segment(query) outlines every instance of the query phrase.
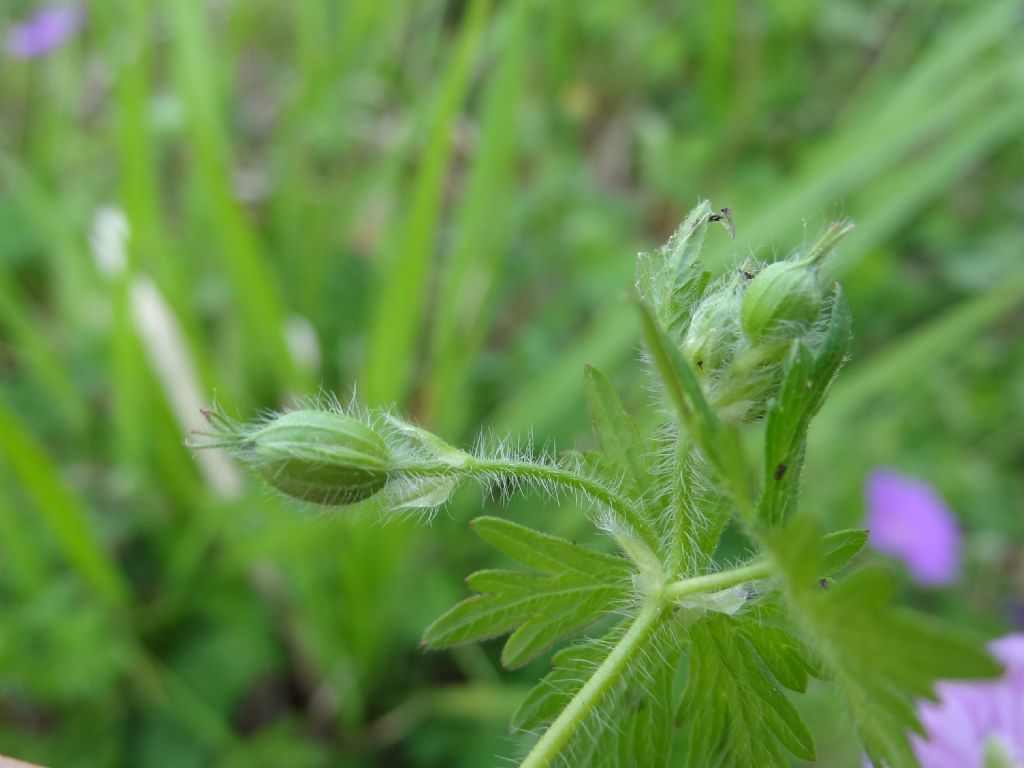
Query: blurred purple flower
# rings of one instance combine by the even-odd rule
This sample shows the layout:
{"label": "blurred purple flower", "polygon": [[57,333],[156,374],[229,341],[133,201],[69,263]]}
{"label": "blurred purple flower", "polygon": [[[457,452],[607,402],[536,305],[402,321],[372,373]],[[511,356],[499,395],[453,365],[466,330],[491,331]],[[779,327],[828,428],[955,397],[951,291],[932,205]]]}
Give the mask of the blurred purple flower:
{"label": "blurred purple flower", "polygon": [[1007,668],[1001,679],[984,682],[942,682],[936,686],[939,702],[920,702],[917,712],[927,736],[911,735],[914,750],[923,768],[983,768],[986,750],[1001,750],[1007,765],[1024,766],[1024,635],[1017,634],[998,639],[989,646],[991,653]]}
{"label": "blurred purple flower", "polygon": [[933,488],[926,483],[903,475],[891,469],[877,469],[869,477],[866,484],[866,498],[868,510],[866,525],[870,532],[869,543],[876,549],[896,557],[905,563],[913,579],[922,585],[939,586],[953,582],[959,574],[961,542],[961,535],[954,516]]}
{"label": "blurred purple flower", "polygon": [[6,51],[12,58],[25,59],[40,57],[61,46],[77,32],[84,23],[85,16],[83,8],[70,4],[62,4],[39,9],[14,26],[8,31],[6,39]]}

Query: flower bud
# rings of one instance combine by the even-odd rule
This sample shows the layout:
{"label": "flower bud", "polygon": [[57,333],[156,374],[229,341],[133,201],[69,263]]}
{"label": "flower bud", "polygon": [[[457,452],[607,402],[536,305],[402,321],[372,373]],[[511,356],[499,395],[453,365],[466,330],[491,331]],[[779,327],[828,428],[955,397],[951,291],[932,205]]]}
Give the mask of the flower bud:
{"label": "flower bud", "polygon": [[698,374],[702,376],[726,366],[730,361],[738,334],[736,319],[738,310],[736,294],[732,290],[713,293],[699,305],[687,330],[682,343],[682,351],[685,357]]}
{"label": "flower bud", "polygon": [[783,334],[787,327],[808,325],[816,319],[822,307],[823,297],[814,268],[804,263],[796,262],[777,262],[767,266],[755,276],[748,286],[741,305],[740,318],[744,333],[754,344],[760,344],[771,337]]}
{"label": "flower bud", "polygon": [[246,435],[238,444],[238,454],[249,464],[273,487],[285,494],[309,502],[330,505],[346,505],[365,500],[380,491],[388,480],[389,452],[382,438],[368,425],[357,419],[336,411],[296,410],[278,415]]}

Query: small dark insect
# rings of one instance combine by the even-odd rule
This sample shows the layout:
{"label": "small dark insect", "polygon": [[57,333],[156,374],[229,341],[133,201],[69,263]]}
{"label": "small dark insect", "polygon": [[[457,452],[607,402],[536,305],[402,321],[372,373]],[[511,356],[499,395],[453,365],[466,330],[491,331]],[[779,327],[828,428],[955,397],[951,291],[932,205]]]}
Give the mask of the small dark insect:
{"label": "small dark insect", "polygon": [[741,270],[744,279],[748,280],[753,280],[755,276],[752,272],[745,270]]}
{"label": "small dark insect", "polygon": [[829,580],[823,577],[818,580],[818,585],[821,589],[825,590],[829,589],[830,585]]}
{"label": "small dark insect", "polygon": [[774,474],[774,478],[777,482],[782,479],[787,469],[787,465],[781,462],[776,468]]}
{"label": "small dark insect", "polygon": [[703,362],[702,360],[698,360],[697,363],[696,362],[698,368],[702,370],[703,368]]}
{"label": "small dark insect", "polygon": [[735,239],[735,228],[732,216],[732,209],[728,207],[720,208],[720,212],[716,214],[711,214],[708,218],[708,222],[721,222],[729,233],[731,239]]}

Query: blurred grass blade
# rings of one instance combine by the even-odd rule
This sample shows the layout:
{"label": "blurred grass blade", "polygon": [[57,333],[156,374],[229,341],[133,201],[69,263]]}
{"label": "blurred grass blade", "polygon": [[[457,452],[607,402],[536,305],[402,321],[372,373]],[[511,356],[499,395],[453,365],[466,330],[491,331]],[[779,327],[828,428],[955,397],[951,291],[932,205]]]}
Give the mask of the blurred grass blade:
{"label": "blurred grass blade", "polygon": [[0,328],[5,332],[2,338],[11,345],[18,361],[46,394],[47,401],[60,415],[62,421],[74,434],[81,434],[87,422],[87,406],[81,393],[73,383],[64,360],[59,355],[60,346],[44,333],[44,324],[37,319],[23,296],[9,281],[6,274],[0,269]]}
{"label": "blurred grass blade", "polygon": [[0,552],[2,552],[2,569],[4,573],[4,584],[13,584],[16,594],[30,595],[44,588],[50,571],[45,554],[35,541],[31,531],[23,524],[21,512],[15,508],[12,476],[5,466],[0,466]]}
{"label": "blurred grass blade", "polygon": [[1011,99],[982,113],[934,151],[914,161],[911,167],[901,167],[872,183],[857,194],[857,232],[853,238],[857,246],[840,252],[826,265],[829,273],[841,274],[852,268],[876,246],[895,232],[935,196],[937,190],[947,190],[954,186],[957,180],[986,156],[1024,130],[1024,99]]}
{"label": "blurred grass blade", "polygon": [[219,241],[221,255],[239,305],[239,320],[244,327],[242,338],[251,370],[261,379],[277,382],[284,389],[299,383],[297,370],[284,340],[285,308],[273,274],[262,256],[260,244],[230,186],[232,163],[229,140],[221,115],[222,105],[218,87],[224,71],[214,54],[208,23],[209,12],[198,0],[181,0],[168,5],[174,41],[174,73],[186,108],[190,136],[198,177],[196,181],[209,207],[209,220]]}
{"label": "blurred grass blade", "polygon": [[54,286],[58,304],[57,313],[66,322],[77,323],[89,316],[88,287],[96,284],[96,278],[85,255],[81,232],[75,230],[76,217],[70,212],[68,201],[53,191],[21,159],[7,152],[6,147],[0,144],[0,189],[10,199],[22,224],[38,238],[48,271],[48,279]]}
{"label": "blurred grass blade", "polygon": [[469,412],[465,407],[467,380],[489,329],[492,300],[512,231],[514,208],[510,203],[516,193],[515,162],[519,145],[518,122],[525,76],[527,3],[520,0],[507,7],[509,12],[493,25],[502,35],[498,42],[501,58],[485,92],[480,133],[475,142],[475,155],[453,231],[456,242],[440,281],[432,338],[425,418],[442,433],[457,435],[465,428]]}
{"label": "blurred grass blade", "polygon": [[113,560],[103,549],[94,533],[94,529],[81,502],[65,485],[56,466],[44,449],[9,408],[6,402],[0,399],[0,453],[4,456],[49,527],[68,561],[78,572],[83,582],[109,606],[115,607],[123,605],[128,599],[130,591]]}
{"label": "blurred grass blade", "polygon": [[[579,396],[582,390],[581,380],[584,364],[589,364],[607,371],[614,371],[627,358],[630,347],[636,344],[638,336],[636,314],[625,302],[617,301],[611,303],[589,331],[533,379],[515,386],[511,397],[505,401],[492,417],[491,425],[496,433],[524,433],[531,428],[539,434],[548,434],[558,429],[582,428],[587,422],[585,409],[579,405]],[[577,418],[570,424],[566,424],[573,416]]]}
{"label": "blurred grass blade", "polygon": [[1002,283],[977,296],[965,300],[922,327],[911,332],[866,363],[852,367],[848,374],[838,381],[809,436],[809,455],[829,455],[828,445],[842,446],[840,434],[855,416],[857,410],[869,403],[877,396],[903,383],[919,379],[929,371],[948,362],[949,358],[966,345],[978,334],[1009,311],[1019,308],[1024,300],[1024,274],[1017,273]]}
{"label": "blurred grass blade", "polygon": [[440,84],[434,117],[430,126],[412,196],[408,218],[385,243],[395,244],[395,252],[385,254],[378,275],[377,305],[369,325],[363,395],[369,404],[385,404],[403,400],[410,382],[418,335],[422,329],[430,265],[435,251],[442,206],[442,193],[452,153],[453,130],[458,120],[469,86],[488,18],[489,0],[473,0],[465,17],[456,46]]}

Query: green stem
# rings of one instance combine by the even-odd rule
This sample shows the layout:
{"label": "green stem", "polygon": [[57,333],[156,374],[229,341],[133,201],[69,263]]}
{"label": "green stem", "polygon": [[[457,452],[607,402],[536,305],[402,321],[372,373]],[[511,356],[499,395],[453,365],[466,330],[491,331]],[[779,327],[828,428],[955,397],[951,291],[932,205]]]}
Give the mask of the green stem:
{"label": "green stem", "polygon": [[634,503],[597,481],[566,469],[523,461],[480,458],[467,456],[461,465],[443,462],[401,465],[394,470],[403,473],[421,475],[446,475],[459,474],[477,477],[490,474],[527,479],[532,481],[553,483],[579,492],[608,508],[632,528],[645,544],[653,551],[658,552],[658,541],[646,520],[639,515]]}
{"label": "green stem", "polygon": [[652,599],[644,605],[627,632],[580,690],[570,701],[521,763],[519,768],[546,768],[554,764],[568,741],[609,690],[621,679],[624,672],[640,652],[643,645],[657,625],[664,607],[664,601]]}
{"label": "green stem", "polygon": [[675,601],[692,595],[719,591],[748,582],[768,577],[772,572],[772,566],[770,562],[765,560],[752,563],[738,568],[707,575],[680,580],[666,585],[661,593],[666,600]]}
{"label": "green stem", "polygon": [[772,564],[765,560],[722,572],[673,582],[649,595],[627,632],[579,691],[569,702],[520,764],[520,768],[548,768],[559,758],[562,750],[611,688],[618,683],[658,624],[666,607],[674,601],[697,594],[715,592],[744,583],[764,578],[772,574]]}

